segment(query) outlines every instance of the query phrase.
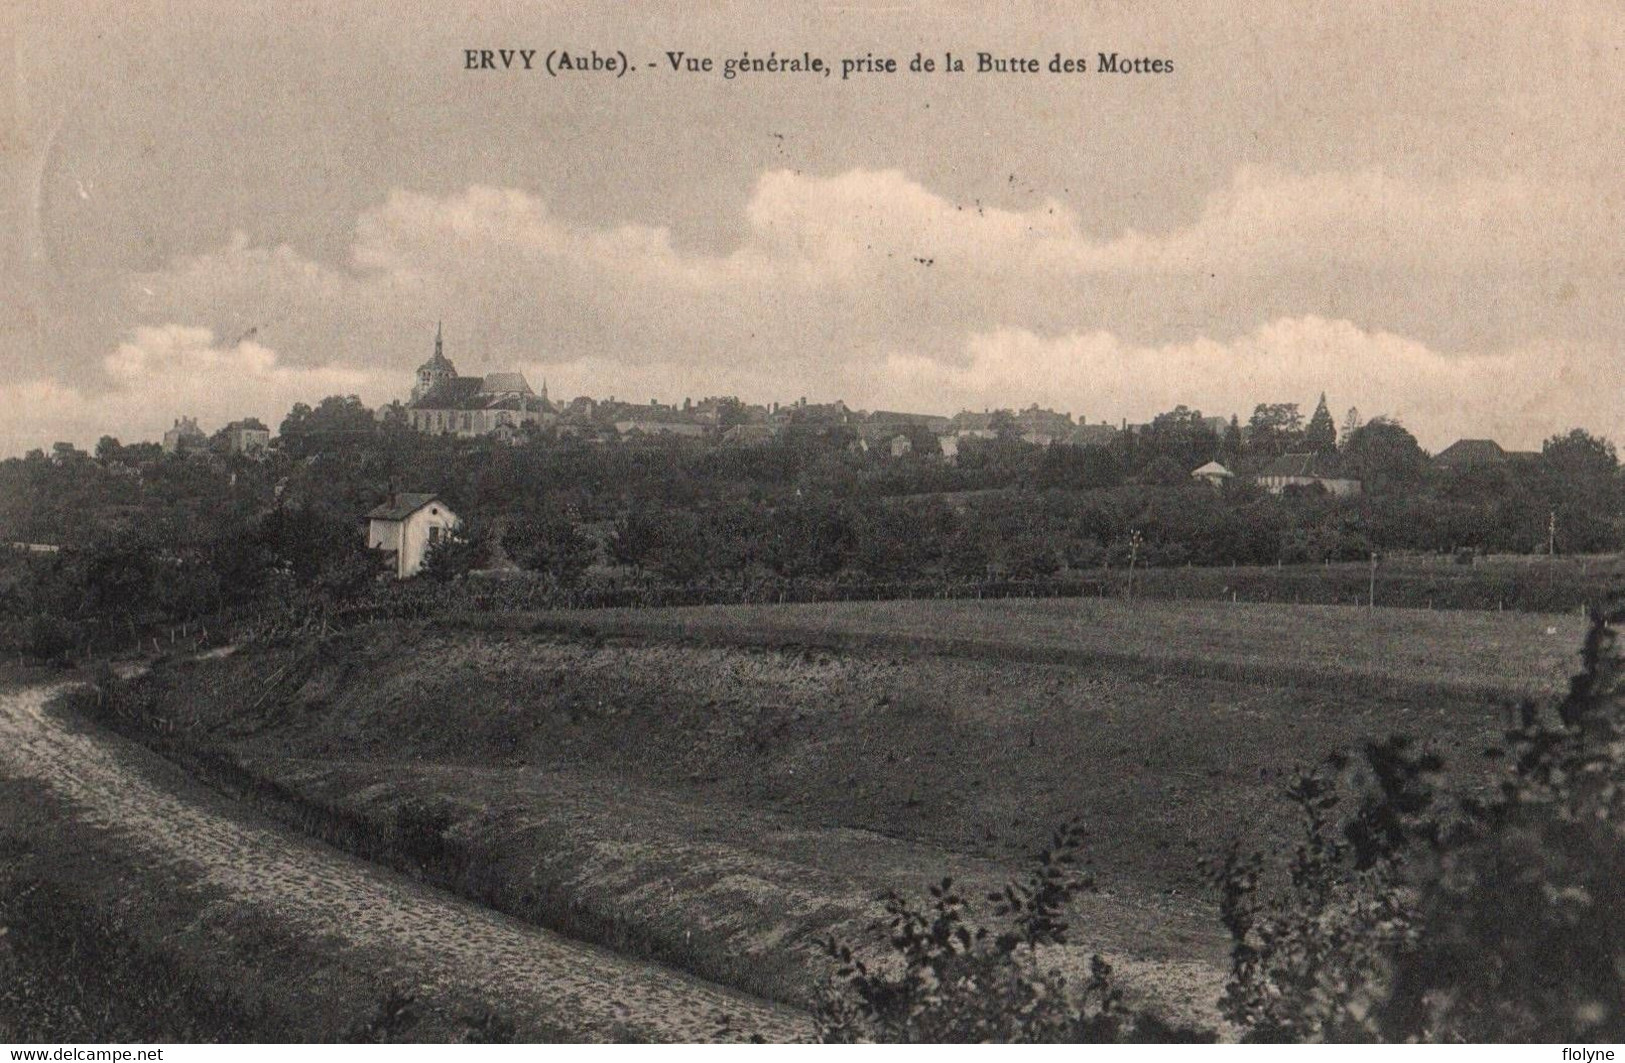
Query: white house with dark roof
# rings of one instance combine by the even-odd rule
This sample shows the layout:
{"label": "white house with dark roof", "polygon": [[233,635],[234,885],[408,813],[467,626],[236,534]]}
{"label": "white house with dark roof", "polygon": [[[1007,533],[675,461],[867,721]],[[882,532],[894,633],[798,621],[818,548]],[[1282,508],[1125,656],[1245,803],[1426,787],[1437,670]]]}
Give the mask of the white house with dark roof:
{"label": "white house with dark roof", "polygon": [[1335,467],[1331,456],[1308,452],[1289,452],[1278,457],[1255,477],[1258,485],[1273,494],[1280,494],[1289,488],[1305,488],[1318,487],[1333,496],[1344,497],[1361,494],[1361,480],[1342,476]]}
{"label": "white house with dark roof", "polygon": [[434,544],[455,531],[462,521],[435,494],[399,493],[368,513],[368,548],[393,553],[396,577],[404,579],[419,573],[428,549]]}

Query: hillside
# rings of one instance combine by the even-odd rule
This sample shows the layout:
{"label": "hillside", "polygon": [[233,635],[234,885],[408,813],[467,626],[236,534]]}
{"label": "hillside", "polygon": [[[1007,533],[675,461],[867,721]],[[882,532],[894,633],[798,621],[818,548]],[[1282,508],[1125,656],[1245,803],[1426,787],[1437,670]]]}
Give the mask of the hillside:
{"label": "hillside", "polygon": [[884,888],[915,890],[945,872],[994,886],[1062,820],[1081,814],[1103,892],[1088,902],[1080,940],[1116,959],[1142,992],[1189,1010],[1217,992],[1223,945],[1200,864],[1234,837],[1251,846],[1283,844],[1290,819],[1280,798],[1294,766],[1397,730],[1433,740],[1454,763],[1472,763],[1505,723],[1505,705],[1527,692],[1559,688],[1577,618],[1166,605],[1153,608],[1076,603],[903,603],[757,610],[713,609],[493,618],[470,624],[371,626],[313,645],[245,650],[225,659],[171,667],[156,680],[159,710],[191,748],[225,752],[243,785],[316,831],[544,925],[648,954],[775,999],[805,1001],[823,968],[808,946],[828,932],[858,934]]}

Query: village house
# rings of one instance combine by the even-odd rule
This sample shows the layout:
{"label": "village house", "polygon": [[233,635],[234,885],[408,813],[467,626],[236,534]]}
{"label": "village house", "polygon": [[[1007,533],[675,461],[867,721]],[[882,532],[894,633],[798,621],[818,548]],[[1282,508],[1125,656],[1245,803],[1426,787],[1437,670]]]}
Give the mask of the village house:
{"label": "village house", "polygon": [[404,411],[408,425],[419,432],[451,434],[467,438],[487,435],[500,431],[512,438],[523,425],[547,426],[557,422],[558,415],[548,399],[545,379],[538,397],[520,372],[499,372],[480,377],[459,376],[454,364],[444,355],[441,329],[437,326],[434,355],[416,371],[416,382]]}
{"label": "village house", "polygon": [[435,494],[401,493],[394,496],[368,513],[368,548],[392,554],[396,578],[407,579],[419,572],[429,549],[460,526],[461,520]]}
{"label": "village house", "polygon": [[1341,476],[1332,466],[1330,456],[1309,452],[1292,452],[1280,456],[1256,476],[1257,484],[1273,494],[1280,494],[1288,488],[1311,488],[1317,486],[1333,496],[1343,497],[1360,494],[1362,485],[1359,480]]}
{"label": "village house", "polygon": [[720,440],[725,446],[763,446],[772,442],[776,436],[775,429],[764,423],[748,423],[728,428],[722,435]]}
{"label": "village house", "polygon": [[1072,416],[1047,409],[1041,409],[1034,404],[1014,415],[1015,425],[1021,439],[1029,444],[1043,446],[1069,438],[1076,428]]}
{"label": "village house", "polygon": [[271,433],[263,423],[253,417],[229,423],[222,431],[227,452],[252,457],[263,457],[269,449]]}
{"label": "village house", "polygon": [[182,454],[200,452],[207,449],[208,439],[199,427],[195,418],[183,417],[176,420],[173,427],[165,432],[162,438],[162,449],[165,454]]}
{"label": "village house", "polygon": [[1079,446],[1109,446],[1117,437],[1120,431],[1117,427],[1105,422],[1095,424],[1080,423],[1067,438],[1070,443]]}
{"label": "village house", "polygon": [[1487,439],[1462,439],[1455,442],[1435,456],[1432,461],[1435,466],[1441,468],[1462,468],[1504,464],[1508,459],[1508,453],[1495,441]]}

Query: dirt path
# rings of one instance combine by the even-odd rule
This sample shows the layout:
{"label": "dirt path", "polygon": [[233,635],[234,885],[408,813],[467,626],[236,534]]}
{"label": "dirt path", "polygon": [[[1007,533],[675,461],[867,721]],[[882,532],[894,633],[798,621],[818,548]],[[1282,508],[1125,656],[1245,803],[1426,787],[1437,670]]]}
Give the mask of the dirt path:
{"label": "dirt path", "polygon": [[89,823],[121,830],[133,846],[155,861],[192,870],[239,903],[264,910],[311,939],[327,936],[390,958],[391,977],[429,997],[445,991],[474,992],[500,1010],[543,1015],[586,1040],[694,1041],[715,1038],[719,1013],[732,1016],[734,1027],[775,1041],[806,1037],[812,1029],[802,1014],[715,986],[660,966],[559,937],[444,894],[285,831],[238,820],[150,780],[121,754],[119,738],[73,726],[45,711],[47,701],[65,688],[38,686],[0,694],[0,772],[37,781],[77,807]]}

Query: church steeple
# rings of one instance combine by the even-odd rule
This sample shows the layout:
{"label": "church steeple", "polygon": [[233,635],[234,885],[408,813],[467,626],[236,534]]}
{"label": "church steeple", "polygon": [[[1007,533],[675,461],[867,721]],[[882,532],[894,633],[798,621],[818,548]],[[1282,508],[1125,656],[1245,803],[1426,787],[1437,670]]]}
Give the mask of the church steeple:
{"label": "church steeple", "polygon": [[456,378],[458,374],[454,365],[445,356],[443,350],[443,332],[442,323],[437,321],[434,351],[433,357],[418,368],[416,374],[416,383],[412,391],[412,401],[417,401],[432,391],[443,382]]}

